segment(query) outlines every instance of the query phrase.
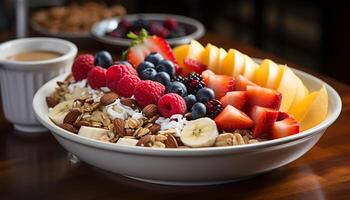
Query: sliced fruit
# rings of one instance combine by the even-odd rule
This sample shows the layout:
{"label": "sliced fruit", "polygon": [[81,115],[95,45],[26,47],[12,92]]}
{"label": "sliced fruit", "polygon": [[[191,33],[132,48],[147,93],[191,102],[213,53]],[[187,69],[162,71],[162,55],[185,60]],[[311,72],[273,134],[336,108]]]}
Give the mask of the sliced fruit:
{"label": "sliced fruit", "polygon": [[254,78],[254,82],[261,86],[265,86],[264,87],[268,85],[271,87],[268,88],[271,88],[276,89],[271,86],[275,86],[274,85],[276,80],[280,72],[280,70],[277,64],[272,61],[268,59],[264,59],[260,66],[256,71],[255,77]]}
{"label": "sliced fruit", "polygon": [[249,118],[246,114],[234,107],[230,105],[227,105],[224,109],[214,120],[219,129],[222,130],[229,132],[238,129],[248,129],[250,128],[254,125],[252,119]]}
{"label": "sliced fruit", "polygon": [[290,108],[302,101],[309,93],[308,89],[306,87],[298,76],[295,75],[296,77],[295,81],[296,79],[297,86],[296,93],[292,103],[289,109],[290,111]]}
{"label": "sliced fruit", "polygon": [[209,43],[208,45],[207,45],[202,57],[202,63],[203,63],[208,66],[208,69],[212,70],[215,74],[216,72],[217,74],[215,66],[219,55],[219,48]]}
{"label": "sliced fruit", "polygon": [[254,138],[258,138],[260,137],[264,134],[269,132],[272,126],[275,122],[277,119],[278,115],[278,111],[272,109],[259,106],[253,106],[250,111],[249,113],[251,113],[249,115],[254,122],[254,125],[252,129],[252,135]]}
{"label": "sliced fruit", "polygon": [[69,101],[64,101],[58,104],[49,111],[48,117],[57,125],[62,125],[65,117],[68,113],[69,112],[73,105],[74,100],[67,100]]}
{"label": "sliced fruit", "polygon": [[89,138],[99,140],[100,138],[108,133],[108,131],[107,129],[97,128],[95,127],[81,126],[79,130],[78,135],[80,135]]}
{"label": "sliced fruit", "polygon": [[197,41],[196,40],[192,40],[189,47],[188,52],[187,58],[190,58],[191,59],[200,61],[202,56],[203,50],[204,52],[204,47]]}
{"label": "sliced fruit", "polygon": [[117,144],[129,146],[137,146],[135,145],[139,142],[138,141],[137,139],[127,138],[119,138],[117,142],[115,143]]}
{"label": "sliced fruit", "polygon": [[207,82],[205,82],[207,86],[208,87],[214,90],[216,99],[219,99],[224,96],[227,92],[235,90],[234,89],[234,78],[230,76],[224,75],[210,75],[207,80],[204,80]]}
{"label": "sliced fruit", "polygon": [[283,96],[280,109],[282,110],[280,111],[286,112],[288,111],[294,100],[295,96],[297,92],[297,83],[296,76],[292,70],[288,67],[284,65],[283,64],[282,69],[283,72],[281,80],[277,88],[277,92],[278,90],[282,95]]}
{"label": "sliced fruit", "polygon": [[183,62],[184,60],[187,56],[189,51],[189,47],[191,46],[187,45],[180,45],[182,46],[178,46],[173,49],[174,54],[176,61],[180,67],[184,67],[184,63]]}
{"label": "sliced fruit", "polygon": [[247,96],[246,91],[230,91],[232,92],[227,92],[226,95],[221,98],[220,101],[222,103],[223,107],[226,107],[228,105],[234,106],[236,108],[240,110],[243,108],[247,100]]}
{"label": "sliced fruit", "polygon": [[300,123],[302,131],[311,128],[321,122],[326,118],[328,110],[328,94],[325,85],[323,85],[319,91],[315,92],[313,92],[307,96],[298,104],[290,110],[290,114],[294,116]]}
{"label": "sliced fruit", "polygon": [[222,74],[236,77],[238,75],[243,71],[244,65],[244,57],[242,53],[237,50],[234,49],[230,49],[227,54],[223,60],[221,64],[220,74]]}
{"label": "sliced fruit", "polygon": [[236,77],[235,90],[241,91],[245,91],[247,86],[249,85],[252,86],[258,86],[258,85],[249,80],[243,76],[241,75],[240,75]]}
{"label": "sliced fruit", "polygon": [[259,106],[271,108],[277,110],[280,108],[282,96],[280,92],[267,88],[265,88],[257,86],[247,86],[247,103],[250,105],[257,105]]}
{"label": "sliced fruit", "polygon": [[219,54],[217,58],[215,65],[214,63],[215,67],[214,65],[215,70],[214,71],[219,74],[221,74],[220,72],[222,68],[221,66],[222,66],[223,59],[226,57],[227,53],[223,48],[220,48],[219,50]]}
{"label": "sliced fruit", "polygon": [[214,121],[209,118],[205,117],[204,118],[200,118],[196,120],[189,121],[184,127],[181,133],[180,139],[186,146],[195,147],[206,147],[213,146],[218,135],[218,132],[217,127]]}
{"label": "sliced fruit", "polygon": [[187,76],[191,73],[194,72],[200,74],[207,69],[207,66],[201,63],[200,62],[200,61],[189,58],[186,58],[184,61],[184,67],[183,67],[181,75],[183,76]]}
{"label": "sliced fruit", "polygon": [[249,56],[245,55],[244,56],[244,67],[245,65],[244,69],[243,76],[247,78],[249,80],[253,80],[257,69],[259,68],[259,65],[252,60]]}
{"label": "sliced fruit", "polygon": [[283,112],[279,112],[277,119],[277,120],[273,125],[270,130],[268,134],[268,138],[271,139],[276,139],[292,135],[300,132],[300,126],[299,124],[294,118]]}

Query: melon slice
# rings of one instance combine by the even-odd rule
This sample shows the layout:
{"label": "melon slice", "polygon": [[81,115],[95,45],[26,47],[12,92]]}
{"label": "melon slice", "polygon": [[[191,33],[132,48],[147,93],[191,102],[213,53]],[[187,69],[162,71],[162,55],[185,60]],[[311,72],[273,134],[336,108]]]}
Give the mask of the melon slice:
{"label": "melon slice", "polygon": [[215,66],[213,65],[216,63],[218,55],[219,55],[219,48],[209,43],[208,43],[202,55],[202,59],[201,59],[203,64],[207,65],[209,70],[215,71],[213,70]]}
{"label": "melon slice", "polygon": [[258,64],[254,62],[254,60],[249,57],[250,56],[244,55],[244,69],[243,76],[247,78],[249,80],[253,80],[254,77],[257,69],[258,69],[259,65]]}
{"label": "melon slice", "polygon": [[261,86],[270,88],[275,89],[278,81],[279,78],[280,80],[281,73],[282,73],[280,68],[279,68],[277,64],[272,61],[268,59],[264,59],[260,66],[256,71],[254,82]]}
{"label": "melon slice", "polygon": [[243,54],[239,52],[240,51],[234,49],[230,49],[227,54],[223,60],[221,64],[220,74],[232,76],[233,75],[237,72],[234,71],[243,71],[241,70],[244,66],[244,58]]}
{"label": "melon slice", "polygon": [[187,58],[188,58],[199,61],[200,59],[201,61],[201,57],[204,50],[204,48],[200,43],[195,40],[192,40],[189,46]]}
{"label": "melon slice", "polygon": [[282,100],[280,110],[284,112],[287,112],[291,106],[294,100],[295,96],[297,92],[297,83],[296,76],[292,70],[288,67],[284,65],[282,65],[281,67],[280,65],[282,72],[282,76],[280,81],[277,87],[276,86],[276,90],[282,93]]}
{"label": "melon slice", "polygon": [[219,74],[221,74],[221,72],[222,66],[221,68],[224,58],[226,57],[227,53],[223,48],[220,48],[219,50],[219,54],[217,58],[217,60],[215,66],[215,71],[213,71]]}
{"label": "melon slice", "polygon": [[190,45],[180,45],[182,46],[175,47],[173,50],[174,55],[177,62],[180,67],[183,67],[184,65],[183,60],[187,57]]}
{"label": "melon slice", "polygon": [[301,80],[296,74],[295,77],[296,75],[296,80],[295,78],[297,85],[296,94],[293,101],[291,106],[290,109],[296,105],[304,99],[309,93],[308,89],[306,87]]}

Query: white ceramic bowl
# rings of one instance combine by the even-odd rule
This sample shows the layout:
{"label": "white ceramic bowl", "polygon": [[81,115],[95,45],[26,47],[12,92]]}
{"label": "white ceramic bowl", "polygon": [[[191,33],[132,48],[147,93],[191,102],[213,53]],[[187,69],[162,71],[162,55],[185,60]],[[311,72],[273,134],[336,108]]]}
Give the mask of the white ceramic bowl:
{"label": "white ceramic bowl", "polygon": [[[289,136],[284,138],[240,146],[202,148],[194,149],[161,149],[127,146],[101,142],[76,135],[68,132],[55,125],[48,117],[48,109],[45,102],[45,96],[52,92],[55,86],[56,80],[61,80],[66,76],[59,76],[46,84],[38,91],[34,98],[33,106],[38,118],[53,134],[58,141],[65,149],[74,154],[83,161],[99,168],[115,173],[121,174],[131,178],[154,183],[174,185],[205,185],[216,184],[234,181],[252,176],[278,168],[295,160],[304,154],[312,148],[320,138],[328,127],[334,122],[340,113],[341,109],[341,99],[335,90],[327,84],[326,86],[329,96],[329,105],[328,116],[323,122],[312,128],[295,135]],[[300,71],[294,70],[297,74],[311,90],[318,89],[321,85],[322,81],[317,78]]]}
{"label": "white ceramic bowl", "polygon": [[[47,131],[36,118],[32,108],[32,102],[35,92],[45,83],[58,75],[70,71],[72,64],[77,53],[77,47],[72,43],[61,39],[41,37],[36,37],[32,38],[27,38],[11,40],[0,44],[0,75],[1,95],[4,113],[7,120],[14,124],[15,129],[24,132],[38,132]],[[59,53],[63,55],[53,59],[36,61],[19,61],[6,59],[7,57],[26,52],[30,52],[32,51],[50,51]]]}

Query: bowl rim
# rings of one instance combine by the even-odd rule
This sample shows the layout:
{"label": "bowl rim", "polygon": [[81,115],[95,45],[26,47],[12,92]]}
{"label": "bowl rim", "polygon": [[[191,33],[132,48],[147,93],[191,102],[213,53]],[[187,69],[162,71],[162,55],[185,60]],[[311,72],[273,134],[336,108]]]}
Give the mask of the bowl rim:
{"label": "bowl rim", "polygon": [[[49,42],[64,45],[68,47],[68,51],[66,52],[62,55],[56,58],[46,60],[32,61],[20,61],[4,59],[1,59],[0,64],[1,62],[2,66],[9,69],[29,70],[32,68],[21,67],[30,65],[32,66],[43,65],[61,62],[75,56],[77,54],[78,50],[77,46],[71,42],[63,39],[48,37],[27,37],[29,38],[25,38],[15,39],[11,40],[0,43],[0,49],[5,48],[10,45],[15,45],[21,43],[27,43],[28,45],[33,42],[32,46],[36,46],[34,44],[38,42]],[[11,65],[11,67],[6,67],[7,65]]]}
{"label": "bowl rim", "polygon": [[99,34],[99,27],[104,23],[114,21],[118,21],[122,18],[126,18],[130,20],[134,20],[142,17],[147,20],[163,20],[168,17],[171,17],[176,19],[182,23],[189,24],[195,27],[197,29],[193,33],[180,37],[176,38],[166,39],[170,45],[177,45],[181,44],[188,43],[193,39],[197,39],[203,36],[205,32],[205,28],[203,24],[199,21],[193,18],[185,16],[172,14],[158,13],[137,13],[133,14],[130,14],[108,18],[95,23],[91,29],[91,35],[96,39],[104,43],[117,45],[124,46],[129,46],[131,41],[130,39],[120,38],[114,38],[106,36]]}
{"label": "bowl rim", "polygon": [[47,103],[39,103],[44,101],[44,99],[39,99],[44,96],[44,91],[48,89],[50,84],[66,77],[68,73],[56,77],[45,84],[38,90],[33,99],[33,109],[38,119],[44,126],[48,128],[55,137],[58,136],[76,143],[87,146],[100,149],[125,153],[134,154],[153,156],[195,156],[218,155],[222,155],[234,153],[242,153],[270,147],[272,148],[279,145],[286,145],[290,143],[301,141],[319,134],[331,125],[338,117],[341,111],[342,105],[340,96],[338,94],[331,86],[320,79],[302,71],[292,68],[291,68],[297,75],[301,75],[307,79],[312,79],[315,81],[324,83],[328,92],[329,100],[335,104],[335,109],[327,115],[326,119],[314,127],[296,134],[282,138],[256,143],[244,145],[236,146],[212,147],[181,149],[170,149],[147,148],[135,146],[130,146],[104,142],[73,134],[61,128],[53,123],[41,110]]}

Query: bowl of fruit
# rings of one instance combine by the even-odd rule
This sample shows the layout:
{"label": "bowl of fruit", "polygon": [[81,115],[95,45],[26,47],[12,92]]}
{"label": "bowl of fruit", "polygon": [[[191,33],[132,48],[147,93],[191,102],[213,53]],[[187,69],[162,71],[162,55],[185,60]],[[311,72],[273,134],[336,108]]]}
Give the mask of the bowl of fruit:
{"label": "bowl of fruit", "polygon": [[290,163],[303,155],[313,147],[332,123],[337,119],[341,110],[341,99],[333,88],[321,80],[304,72],[274,62],[268,59],[254,59],[234,49],[225,50],[208,43],[205,47],[195,40],[187,44],[171,48],[163,38],[141,34],[128,49],[125,61],[113,61],[107,52],[99,52],[95,56],[87,54],[78,56],[72,66],[72,74],[63,74],[53,79],[40,88],[33,98],[33,107],[39,121],[50,130],[59,143],[68,151],[87,163],[110,172],[119,174],[135,179],[155,183],[173,185],[205,185],[225,183],[246,178],[270,171]]}
{"label": "bowl of fruit", "polygon": [[188,17],[169,14],[132,14],[106,19],[96,23],[91,30],[92,35],[99,41],[104,43],[126,47],[130,45],[133,39],[128,37],[128,33],[131,32],[138,34],[143,29],[147,30],[150,34],[165,38],[168,43],[172,46],[188,43],[193,39],[197,39],[204,35],[205,29],[202,23],[197,20]]}

